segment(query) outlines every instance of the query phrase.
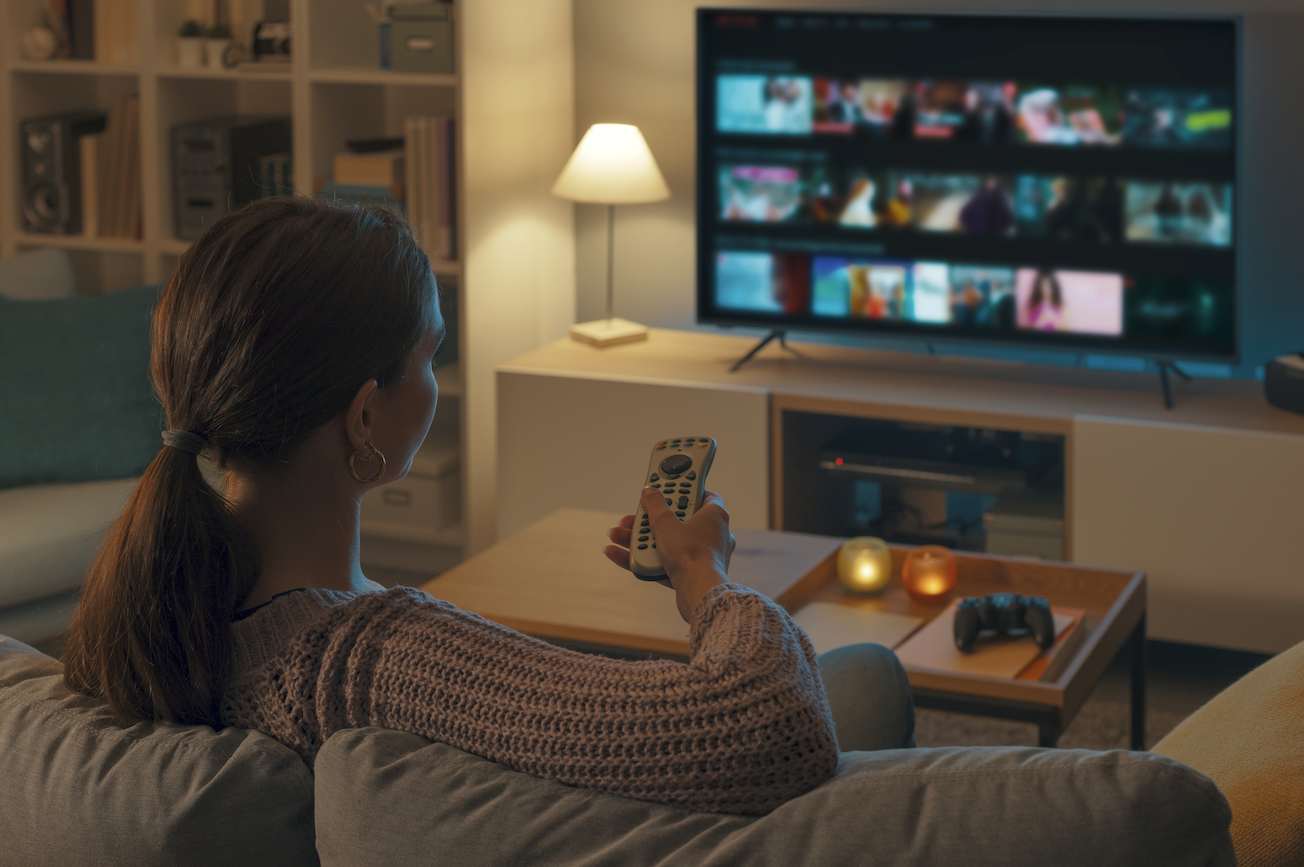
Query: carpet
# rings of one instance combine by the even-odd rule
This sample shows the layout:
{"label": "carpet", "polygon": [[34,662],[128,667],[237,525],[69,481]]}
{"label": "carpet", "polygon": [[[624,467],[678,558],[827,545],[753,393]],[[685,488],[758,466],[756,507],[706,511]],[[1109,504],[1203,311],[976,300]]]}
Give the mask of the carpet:
{"label": "carpet", "polygon": [[[916,709],[916,740],[920,747],[996,745],[1037,746],[1037,726],[1033,724],[926,709]],[[1062,748],[1102,750],[1130,748],[1130,704],[1100,699],[1089,699],[1059,739],[1058,746]],[[1147,708],[1145,747],[1150,748],[1184,719],[1184,714],[1159,709]]]}

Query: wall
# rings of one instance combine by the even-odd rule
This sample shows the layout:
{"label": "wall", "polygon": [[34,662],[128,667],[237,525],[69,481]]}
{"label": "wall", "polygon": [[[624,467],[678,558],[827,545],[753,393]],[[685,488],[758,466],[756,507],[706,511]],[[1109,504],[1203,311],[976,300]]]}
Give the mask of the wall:
{"label": "wall", "polygon": [[[836,0],[751,0],[741,3],[718,0],[708,5],[870,9],[914,11],[1240,15],[1244,16],[1240,251],[1238,283],[1241,293],[1241,364],[1229,370],[1232,375],[1251,379],[1265,359],[1304,348],[1304,244],[1300,244],[1300,208],[1304,201],[1304,119],[1296,90],[1304,77],[1304,6],[1299,0],[1137,0],[1083,0],[1076,8],[1045,0],[1006,0],[999,7],[982,0],[961,0],[942,8],[901,2],[840,2]],[[616,235],[616,314],[648,325],[676,328],[695,328],[694,163],[694,10],[697,4],[683,0],[574,0],[576,139],[595,122],[627,122],[641,127],[673,192],[666,203],[618,208]],[[601,206],[577,206],[577,322],[601,317],[605,282],[605,224]],[[1072,359],[1043,353],[1024,357],[1049,361]],[[963,351],[960,347],[938,346],[941,351]]]}

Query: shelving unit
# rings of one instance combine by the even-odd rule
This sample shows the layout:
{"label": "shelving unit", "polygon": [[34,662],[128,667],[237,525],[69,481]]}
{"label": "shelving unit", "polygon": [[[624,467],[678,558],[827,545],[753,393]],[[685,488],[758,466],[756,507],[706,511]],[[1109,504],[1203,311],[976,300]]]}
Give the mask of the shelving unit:
{"label": "shelving unit", "polygon": [[[376,31],[360,0],[290,0],[293,60],[283,68],[214,70],[178,66],[175,37],[183,18],[203,16],[207,0],[116,0],[134,6],[138,28],[137,63],[114,64],[82,60],[28,60],[20,52],[24,31],[41,23],[42,0],[0,0],[0,257],[40,247],[64,247],[72,256],[80,293],[95,294],[167,279],[188,242],[174,237],[169,137],[173,125],[224,114],[271,113],[291,116],[296,189],[310,195],[315,179],[329,177],[332,159],[347,139],[400,135],[407,115],[453,115],[456,119],[457,243],[451,257],[432,250],[433,269],[445,293],[455,293],[460,358],[435,371],[442,399],[427,443],[441,454],[454,447],[461,458],[462,520],[453,526],[416,534],[368,524],[364,535],[363,562],[420,572],[439,571],[493,542],[497,485],[495,365],[563,335],[574,318],[574,224],[571,204],[550,197],[547,190],[575,144],[570,0],[479,0],[455,5],[457,74],[395,73],[379,69]],[[133,93],[140,99],[142,234],[137,240],[31,234],[23,231],[18,125],[23,118],[72,110],[109,107],[115,99]],[[262,0],[233,1],[248,24],[261,18]]]}

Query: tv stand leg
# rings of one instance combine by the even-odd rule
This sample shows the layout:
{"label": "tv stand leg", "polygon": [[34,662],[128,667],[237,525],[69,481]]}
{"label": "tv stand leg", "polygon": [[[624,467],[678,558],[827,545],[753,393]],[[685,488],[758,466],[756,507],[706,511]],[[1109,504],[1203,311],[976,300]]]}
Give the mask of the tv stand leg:
{"label": "tv stand leg", "polygon": [[744,365],[760,352],[764,347],[777,338],[782,348],[787,349],[786,340],[786,330],[782,329],[772,329],[763,339],[742,358],[729,369],[730,373],[738,371]]}
{"label": "tv stand leg", "polygon": [[1165,407],[1170,410],[1174,407],[1171,394],[1171,388],[1168,374],[1170,370],[1184,381],[1189,381],[1190,377],[1172,361],[1156,361],[1159,371]]}

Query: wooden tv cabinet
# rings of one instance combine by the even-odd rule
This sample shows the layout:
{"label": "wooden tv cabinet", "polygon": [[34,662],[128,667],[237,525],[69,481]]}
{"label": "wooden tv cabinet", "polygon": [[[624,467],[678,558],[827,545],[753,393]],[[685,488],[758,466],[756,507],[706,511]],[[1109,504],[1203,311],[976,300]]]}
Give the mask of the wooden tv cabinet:
{"label": "wooden tv cabinet", "polygon": [[[1304,570],[1295,543],[1302,520],[1297,493],[1304,489],[1304,418],[1268,406],[1258,382],[1200,379],[1175,385],[1173,410],[1165,410],[1157,376],[795,343],[793,353],[772,344],[735,374],[728,369],[755,344],[753,337],[654,329],[647,341],[600,349],[563,339],[498,367],[498,538],[506,538],[561,507],[631,512],[651,443],[665,436],[711,434],[720,445],[710,484],[724,496],[736,526],[782,529],[784,414],[794,412],[1039,432],[1064,436],[1066,457],[1065,500],[1067,560],[1079,563],[1148,573],[1150,637],[1274,653],[1304,639]],[[540,463],[574,453],[576,470],[560,475]]]}

